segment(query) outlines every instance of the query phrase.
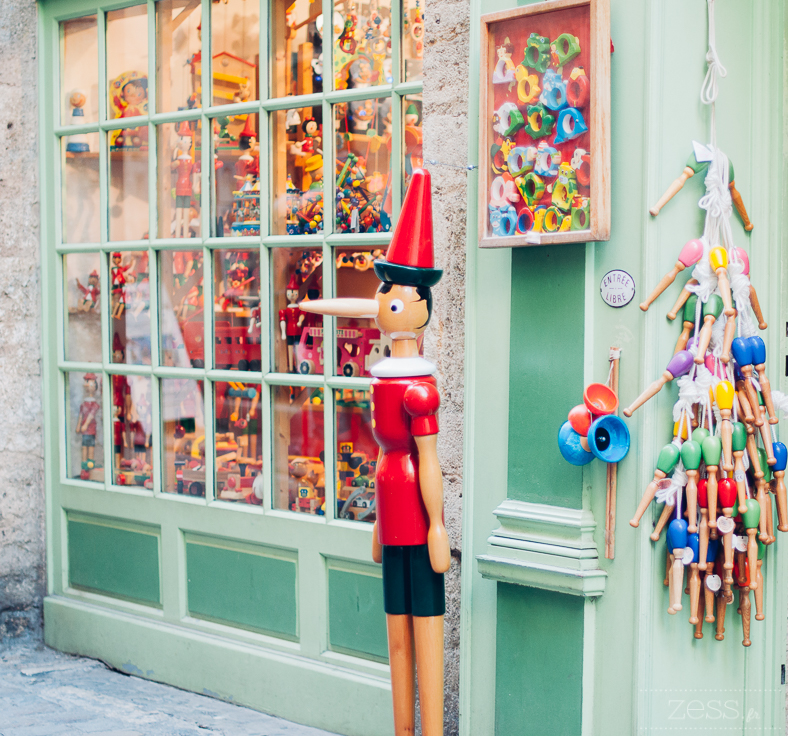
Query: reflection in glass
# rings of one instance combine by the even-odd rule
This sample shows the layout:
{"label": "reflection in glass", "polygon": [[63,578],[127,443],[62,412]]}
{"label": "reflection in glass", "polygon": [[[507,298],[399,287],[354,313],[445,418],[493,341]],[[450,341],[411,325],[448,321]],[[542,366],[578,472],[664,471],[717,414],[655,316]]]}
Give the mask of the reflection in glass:
{"label": "reflection in glass", "polygon": [[160,310],[161,356],[162,364],[166,366],[203,368],[205,364],[203,290],[203,251],[162,251],[160,257]]}
{"label": "reflection in glass", "polygon": [[213,120],[214,166],[212,234],[219,237],[259,236],[260,228],[259,138],[258,114],[239,115],[218,117]]}
{"label": "reflection in glass", "polygon": [[100,255],[96,253],[72,253],[64,256],[65,261],[67,310],[66,315],[65,360],[101,363],[100,270]]}
{"label": "reflection in glass", "polygon": [[205,435],[203,389],[203,382],[189,379],[162,379],[161,385],[163,436],[164,454],[163,492],[193,495],[205,497]]}
{"label": "reflection in glass", "polygon": [[[272,33],[271,96],[276,97],[317,93],[323,91],[323,65],[322,42],[324,31],[322,9],[320,3],[307,0],[275,0],[272,4]],[[341,30],[342,22],[339,12],[334,12]]]}
{"label": "reflection in glass", "polygon": [[86,123],[96,122],[98,118],[98,33],[96,16],[92,15],[61,22],[62,52],[61,123],[79,125]]}
{"label": "reflection in glass", "polygon": [[[108,134],[110,143],[109,237],[110,241],[128,240],[140,240],[148,238],[148,174],[147,125],[138,129],[145,132],[145,145],[136,149],[125,145],[126,138],[114,131]],[[124,142],[123,146],[113,146],[111,142],[113,137]],[[119,131],[125,135],[128,131]]]}
{"label": "reflection in glass", "polygon": [[260,286],[259,277],[259,251],[225,250],[214,252],[214,292],[215,296],[214,317],[215,367],[223,370],[260,371],[262,367],[261,360]]}
{"label": "reflection in glass", "polygon": [[339,12],[335,12],[334,25],[334,41],[333,54],[335,89],[356,89],[392,83],[391,46],[391,26],[390,1],[368,0],[338,7]]}
{"label": "reflection in glass", "polygon": [[67,419],[68,437],[68,477],[100,482],[104,482],[103,453],[101,380],[99,376],[94,372],[83,373],[71,372],[67,374],[68,395]]}
{"label": "reflection in glass", "polygon": [[277,111],[272,113],[271,120],[273,131],[272,164],[273,208],[273,234],[314,234],[323,230],[323,200],[322,113],[319,107]]}
{"label": "reflection in glass", "polygon": [[423,166],[422,139],[422,95],[411,95],[405,97],[403,101],[403,144],[402,148],[404,164],[402,175],[403,189],[403,197],[406,191],[414,170]]}
{"label": "reflection in glass", "polygon": [[200,237],[200,162],[201,124],[197,121],[183,121],[178,124],[165,124],[158,127],[158,229],[160,238],[193,238]]}
{"label": "reflection in glass", "polygon": [[227,0],[212,5],[213,105],[219,105],[258,100],[259,34],[259,3],[242,0]]}
{"label": "reflection in glass", "polygon": [[[108,95],[108,119],[127,118],[148,114],[148,83],[147,6],[143,4],[107,12],[106,18],[107,23],[106,32]],[[111,141],[111,146],[128,148],[147,145],[147,126],[140,126],[115,133]]]}
{"label": "reflection in glass", "polygon": [[343,233],[357,233],[388,232],[391,228],[391,214],[392,208],[390,158],[391,152],[391,98],[375,98],[334,105],[334,120],[336,140],[336,231]]}
{"label": "reflection in glass", "polygon": [[273,302],[272,317],[276,324],[271,326],[274,335],[273,370],[280,373],[299,373],[303,374],[322,373],[324,369],[322,315],[304,313],[296,306],[302,301],[322,298],[322,248],[313,248],[292,249],[280,248],[271,249],[273,282]]}
{"label": "reflection in glass", "polygon": [[152,489],[152,444],[151,381],[149,377],[113,375],[110,377],[112,384],[113,458],[113,482],[118,485],[138,486]]}
{"label": "reflection in glass", "polygon": [[[337,318],[337,373],[347,377],[370,376],[369,369],[380,359],[390,354],[390,340],[382,336],[372,319],[352,318]],[[384,255],[382,250],[367,250],[342,248],[335,251],[336,283],[336,297],[374,298],[380,282],[374,271],[373,262]]]}
{"label": "reflection in glass", "polygon": [[276,386],[274,392],[273,432],[275,440],[274,447],[274,460],[275,466],[273,508],[313,514],[324,514],[325,495],[323,397],[323,388]]}
{"label": "reflection in glass", "polygon": [[375,494],[375,476],[378,454],[378,447],[372,434],[372,429],[369,391],[349,390],[335,390],[337,457],[336,463],[337,473],[337,518],[370,522],[374,522],[376,517]]}
{"label": "reflection in glass", "polygon": [[201,4],[192,0],[159,0],[156,4],[156,16],[157,102],[157,112],[168,112],[201,107]]}
{"label": "reflection in glass", "polygon": [[149,252],[148,251],[111,252],[109,267],[111,290],[110,325],[112,343],[111,362],[118,363],[151,365]]}
{"label": "reflection in glass", "polygon": [[259,405],[261,386],[257,384],[217,382],[215,386],[216,438],[216,483],[217,499],[231,501],[240,501],[258,505],[262,503],[263,490],[261,473],[262,467],[262,430]]}
{"label": "reflection in glass", "polygon": [[[100,239],[99,170],[99,133],[91,133],[86,135],[64,137],[63,141],[65,145],[63,171],[63,243],[98,243]],[[72,149],[76,145],[78,150]]]}
{"label": "reflection in glass", "polygon": [[423,77],[423,55],[424,21],[423,15],[424,0],[403,0],[403,22],[401,36],[402,57],[404,65],[404,81],[409,82],[421,81]]}

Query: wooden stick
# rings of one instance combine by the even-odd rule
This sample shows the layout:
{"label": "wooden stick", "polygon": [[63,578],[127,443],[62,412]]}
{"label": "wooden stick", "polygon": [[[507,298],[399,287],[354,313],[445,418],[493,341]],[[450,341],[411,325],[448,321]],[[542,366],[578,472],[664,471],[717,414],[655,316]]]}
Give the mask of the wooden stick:
{"label": "wooden stick", "polygon": [[[667,314],[668,319],[675,320],[679,311],[683,309],[684,306],[691,294],[685,286],[673,307]],[[690,279],[687,283],[687,285],[697,285],[697,279]]]}
{"label": "wooden stick", "polygon": [[689,590],[690,600],[690,614],[689,623],[694,625],[702,621],[702,616],[703,608],[699,606],[700,596],[700,588],[701,584],[698,567],[698,563],[694,562],[690,566]]}
{"label": "wooden stick", "polygon": [[761,621],[765,619],[765,616],[763,611],[764,593],[764,587],[762,569],[763,560],[759,559],[757,562],[756,575],[757,583],[757,587],[755,590],[755,598],[756,612],[755,619]]}
{"label": "wooden stick", "polygon": [[673,268],[665,274],[646,300],[640,304],[640,309],[645,312],[656,299],[660,295],[672,284],[679,273],[683,271],[686,267],[681,261],[677,261]]}
{"label": "wooden stick", "polygon": [[716,630],[715,639],[721,642],[724,638],[725,627],[724,626],[727,603],[724,595],[721,594],[717,596],[716,607]]}
{"label": "wooden stick", "polygon": [[687,166],[679,177],[674,180],[658,201],[649,211],[652,216],[657,216],[661,210],[683,187],[687,180],[693,176],[695,172],[691,167]]}
{"label": "wooden stick", "polygon": [[740,589],[740,598],[739,607],[741,612],[744,638],[742,643],[744,647],[749,647],[751,644],[750,636],[751,620],[751,604],[749,594],[750,588],[746,586]]}
{"label": "wooden stick", "polygon": [[668,504],[666,503],[663,507],[662,512],[653,532],[650,536],[650,539],[655,542],[659,541],[662,531],[672,516],[675,510],[675,505]]}
{"label": "wooden stick", "polygon": [[[613,464],[608,464],[607,473],[606,516],[605,541],[605,558],[613,560],[615,556],[616,501],[617,491],[617,463]],[[617,399],[619,390],[619,368],[620,358],[616,357],[611,360],[612,364],[611,388]],[[618,353],[619,348],[611,346],[610,351]]]}
{"label": "wooden stick", "polygon": [[422,731],[423,736],[443,736],[444,730],[443,710],[444,700],[444,616],[413,616],[413,621]]}
{"label": "wooden stick", "polygon": [[767,328],[767,324],[764,319],[755,288],[750,284],[750,296],[751,306],[758,320],[759,328],[760,330],[764,330]]}
{"label": "wooden stick", "polygon": [[704,575],[703,585],[705,604],[705,622],[712,623],[715,621],[715,592],[706,585],[706,576]]}
{"label": "wooden stick", "polygon": [[746,211],[742,198],[735,186],[735,181],[731,181],[729,184],[729,189],[733,203],[744,224],[744,228],[748,232],[752,230],[754,226],[751,222]]}
{"label": "wooden stick", "polygon": [[698,595],[697,600],[697,606],[695,616],[696,621],[695,626],[694,637],[697,639],[703,639],[703,634],[702,630],[704,619],[704,602],[705,596]]}
{"label": "wooden stick", "polygon": [[397,615],[387,614],[387,622],[388,642],[394,715],[394,729],[396,734],[415,733],[415,686],[413,648],[413,617],[408,615]]}

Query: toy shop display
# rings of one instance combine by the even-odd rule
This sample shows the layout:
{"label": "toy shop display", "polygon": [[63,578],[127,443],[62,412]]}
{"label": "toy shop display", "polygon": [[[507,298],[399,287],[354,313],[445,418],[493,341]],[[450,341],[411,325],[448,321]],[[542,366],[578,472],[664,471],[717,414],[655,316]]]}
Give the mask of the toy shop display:
{"label": "toy shop display", "polygon": [[370,393],[366,391],[349,389],[333,391],[336,411],[338,451],[336,461],[337,474],[336,483],[336,518],[372,522],[376,521],[375,479],[379,449],[372,432],[371,404]]}
{"label": "toy shop display", "polygon": [[[278,0],[272,5],[271,22],[271,62],[273,66],[271,76],[272,98],[323,92],[323,38],[324,30],[322,6],[309,0]],[[335,10],[335,24],[342,25],[342,16]]]}
{"label": "toy shop display", "polygon": [[259,404],[261,391],[261,385],[238,382],[216,382],[215,387],[215,448],[216,498],[226,501],[243,502],[258,505],[262,504],[262,478],[255,483],[262,470],[262,427]]}
{"label": "toy shop display", "polygon": [[91,372],[82,374],[69,373],[70,406],[73,430],[70,461],[71,477],[86,480],[103,482],[104,478],[103,460],[101,386],[99,376]]}
{"label": "toy shop display", "polygon": [[262,368],[261,354],[260,290],[259,273],[259,250],[224,250],[214,252],[214,364],[217,369],[259,372]]}
{"label": "toy shop display", "polygon": [[[148,111],[148,82],[146,73],[134,71],[128,71],[111,80],[108,94],[111,118],[126,118],[147,115]],[[147,123],[130,128],[112,131],[109,138],[110,151],[119,150],[147,150],[148,144],[148,130]]]}
{"label": "toy shop display", "polygon": [[111,362],[141,365],[151,365],[150,320],[150,268],[148,251],[117,251],[109,254],[110,298],[109,311],[110,315],[111,353]]}
{"label": "toy shop display", "polygon": [[609,239],[610,222],[610,71],[609,0],[579,0],[562,4],[561,9],[545,10],[542,2],[482,17],[482,58],[488,62],[482,67],[480,137],[480,246],[495,247]]}
{"label": "toy shop display", "polygon": [[66,277],[66,316],[65,355],[67,360],[82,362],[101,363],[101,308],[100,253],[71,253],[64,256]]}
{"label": "toy shop display", "polygon": [[[259,5],[241,0],[226,0],[221,3],[212,3],[211,10],[212,45],[213,55],[212,65],[213,81],[212,85],[213,97],[213,105],[229,104],[253,101],[258,100],[259,76],[259,36],[260,28]],[[195,71],[199,74],[197,63]]]}
{"label": "toy shop display", "polygon": [[152,474],[153,469],[152,434],[151,381],[149,377],[139,376],[111,375],[113,459],[113,482],[117,485],[143,487],[149,489],[153,488]]}
{"label": "toy shop display", "polygon": [[203,368],[205,364],[203,252],[199,251],[163,251],[160,255],[160,304],[161,362],[166,366]]}
{"label": "toy shop display", "polygon": [[402,7],[403,16],[402,33],[402,57],[404,61],[404,82],[422,81],[423,74],[424,6],[423,0],[404,0]]}
{"label": "toy shop display", "polygon": [[205,468],[205,428],[203,395],[204,387],[203,382],[190,379],[168,379],[161,380],[161,410],[164,447],[163,460],[164,466],[163,491],[173,493],[204,497],[206,477]]}
{"label": "toy shop display", "polygon": [[64,243],[98,243],[100,239],[99,164],[99,133],[94,132],[63,137],[61,142],[63,159],[62,214],[62,238]]}
{"label": "toy shop display", "polygon": [[198,237],[200,233],[200,200],[199,196],[200,180],[200,166],[199,149],[195,138],[196,124],[184,121],[177,126],[177,145],[173,148],[170,163],[174,193],[174,211],[171,226],[171,232],[161,237],[185,238]]}
{"label": "toy shop display", "polygon": [[434,267],[430,178],[428,171],[416,170],[403,204],[401,216],[384,260],[376,260],[372,266],[383,283],[373,299],[352,298],[308,301],[299,305],[303,311],[353,318],[375,318],[379,331],[392,339],[391,356],[374,366],[370,397],[373,438],[380,448],[376,470],[376,516],[372,548],[372,560],[383,563],[384,606],[387,618],[395,733],[415,733],[415,674],[418,674],[422,733],[427,736],[443,735],[443,619],[445,604],[443,575],[450,566],[450,545],[443,521],[442,475],[437,453],[438,413],[440,397],[434,376],[437,368],[418,355],[417,335],[424,333],[431,316],[431,288],[441,279],[442,271]]}
{"label": "toy shop display", "polygon": [[403,98],[403,156],[404,160],[403,177],[403,194],[405,193],[409,184],[413,171],[423,167],[423,155],[422,112],[422,100],[421,95],[414,95]]}
{"label": "toy shop display", "polygon": [[694,173],[705,173],[706,192],[698,204],[706,211],[704,232],[679,249],[677,260],[641,307],[645,312],[682,272],[688,271],[690,276],[667,318],[674,320],[680,316],[681,328],[674,351],[663,373],[623,412],[627,417],[673,382],[679,390],[673,412],[672,440],[660,450],[652,482],[648,484],[630,524],[637,528],[653,499],[664,504],[651,538],[657,544],[667,526],[666,571],[664,584],[669,587],[669,614],[680,612],[688,602],[683,597],[686,567],[689,581],[689,617],[697,639],[703,638],[703,622],[716,623],[715,640],[724,640],[726,610],[738,591],[738,612],[742,617],[743,646],[751,646],[751,590],[754,595],[757,622],[764,619],[764,566],[770,546],[776,541],[775,529],[788,532],[788,503],[783,479],[788,453],[777,434],[775,403],[783,406],[784,396],[772,392],[765,370],[766,346],[758,331],[767,328],[750,277],[750,263],[746,250],[735,245],[731,217],[735,205],[747,231],[753,229],[733,181],[733,166],[717,144],[713,109],[720,66],[714,44],[713,4],[709,3],[709,71],[700,98],[712,107],[711,145],[694,144],[694,152],[683,173],[651,211],[654,216]]}
{"label": "toy shop display", "polygon": [[179,110],[201,107],[201,79],[200,75],[202,30],[201,21],[201,7],[199,3],[187,5],[181,9],[166,0],[156,4],[156,51],[157,65],[156,88],[156,112],[171,112]]}

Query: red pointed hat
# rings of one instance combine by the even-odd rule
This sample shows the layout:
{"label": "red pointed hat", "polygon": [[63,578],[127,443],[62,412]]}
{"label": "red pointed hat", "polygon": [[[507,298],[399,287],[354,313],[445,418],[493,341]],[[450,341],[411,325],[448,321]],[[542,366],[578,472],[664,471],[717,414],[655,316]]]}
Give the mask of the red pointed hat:
{"label": "red pointed hat", "polygon": [[384,260],[375,261],[374,266],[376,274],[381,280],[402,285],[432,287],[442,278],[443,270],[434,268],[431,184],[429,172],[423,169],[415,169],[403,203],[398,223]]}

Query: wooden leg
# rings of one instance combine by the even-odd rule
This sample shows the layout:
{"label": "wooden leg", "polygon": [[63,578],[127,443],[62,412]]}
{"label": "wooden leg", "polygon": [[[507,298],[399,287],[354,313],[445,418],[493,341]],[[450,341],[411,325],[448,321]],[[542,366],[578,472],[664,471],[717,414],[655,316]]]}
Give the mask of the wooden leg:
{"label": "wooden leg", "polygon": [[444,674],[444,616],[433,617],[413,617],[413,621],[420,704],[422,736],[443,736]]}
{"label": "wooden leg", "polygon": [[750,636],[751,622],[751,604],[749,594],[750,590],[748,586],[740,589],[740,608],[742,617],[743,633],[743,646],[748,648],[751,644]]}
{"label": "wooden leg", "polygon": [[716,632],[715,639],[721,642],[724,638],[724,633],[725,629],[724,624],[727,605],[724,595],[717,595],[717,609]]}
{"label": "wooden leg", "polygon": [[704,620],[712,624],[715,620],[715,593],[707,587],[704,580],[703,590],[704,588],[705,610],[706,614]]}
{"label": "wooden leg", "polygon": [[386,614],[394,716],[394,731],[396,736],[415,736],[415,692],[413,646],[414,628],[412,616]]}

